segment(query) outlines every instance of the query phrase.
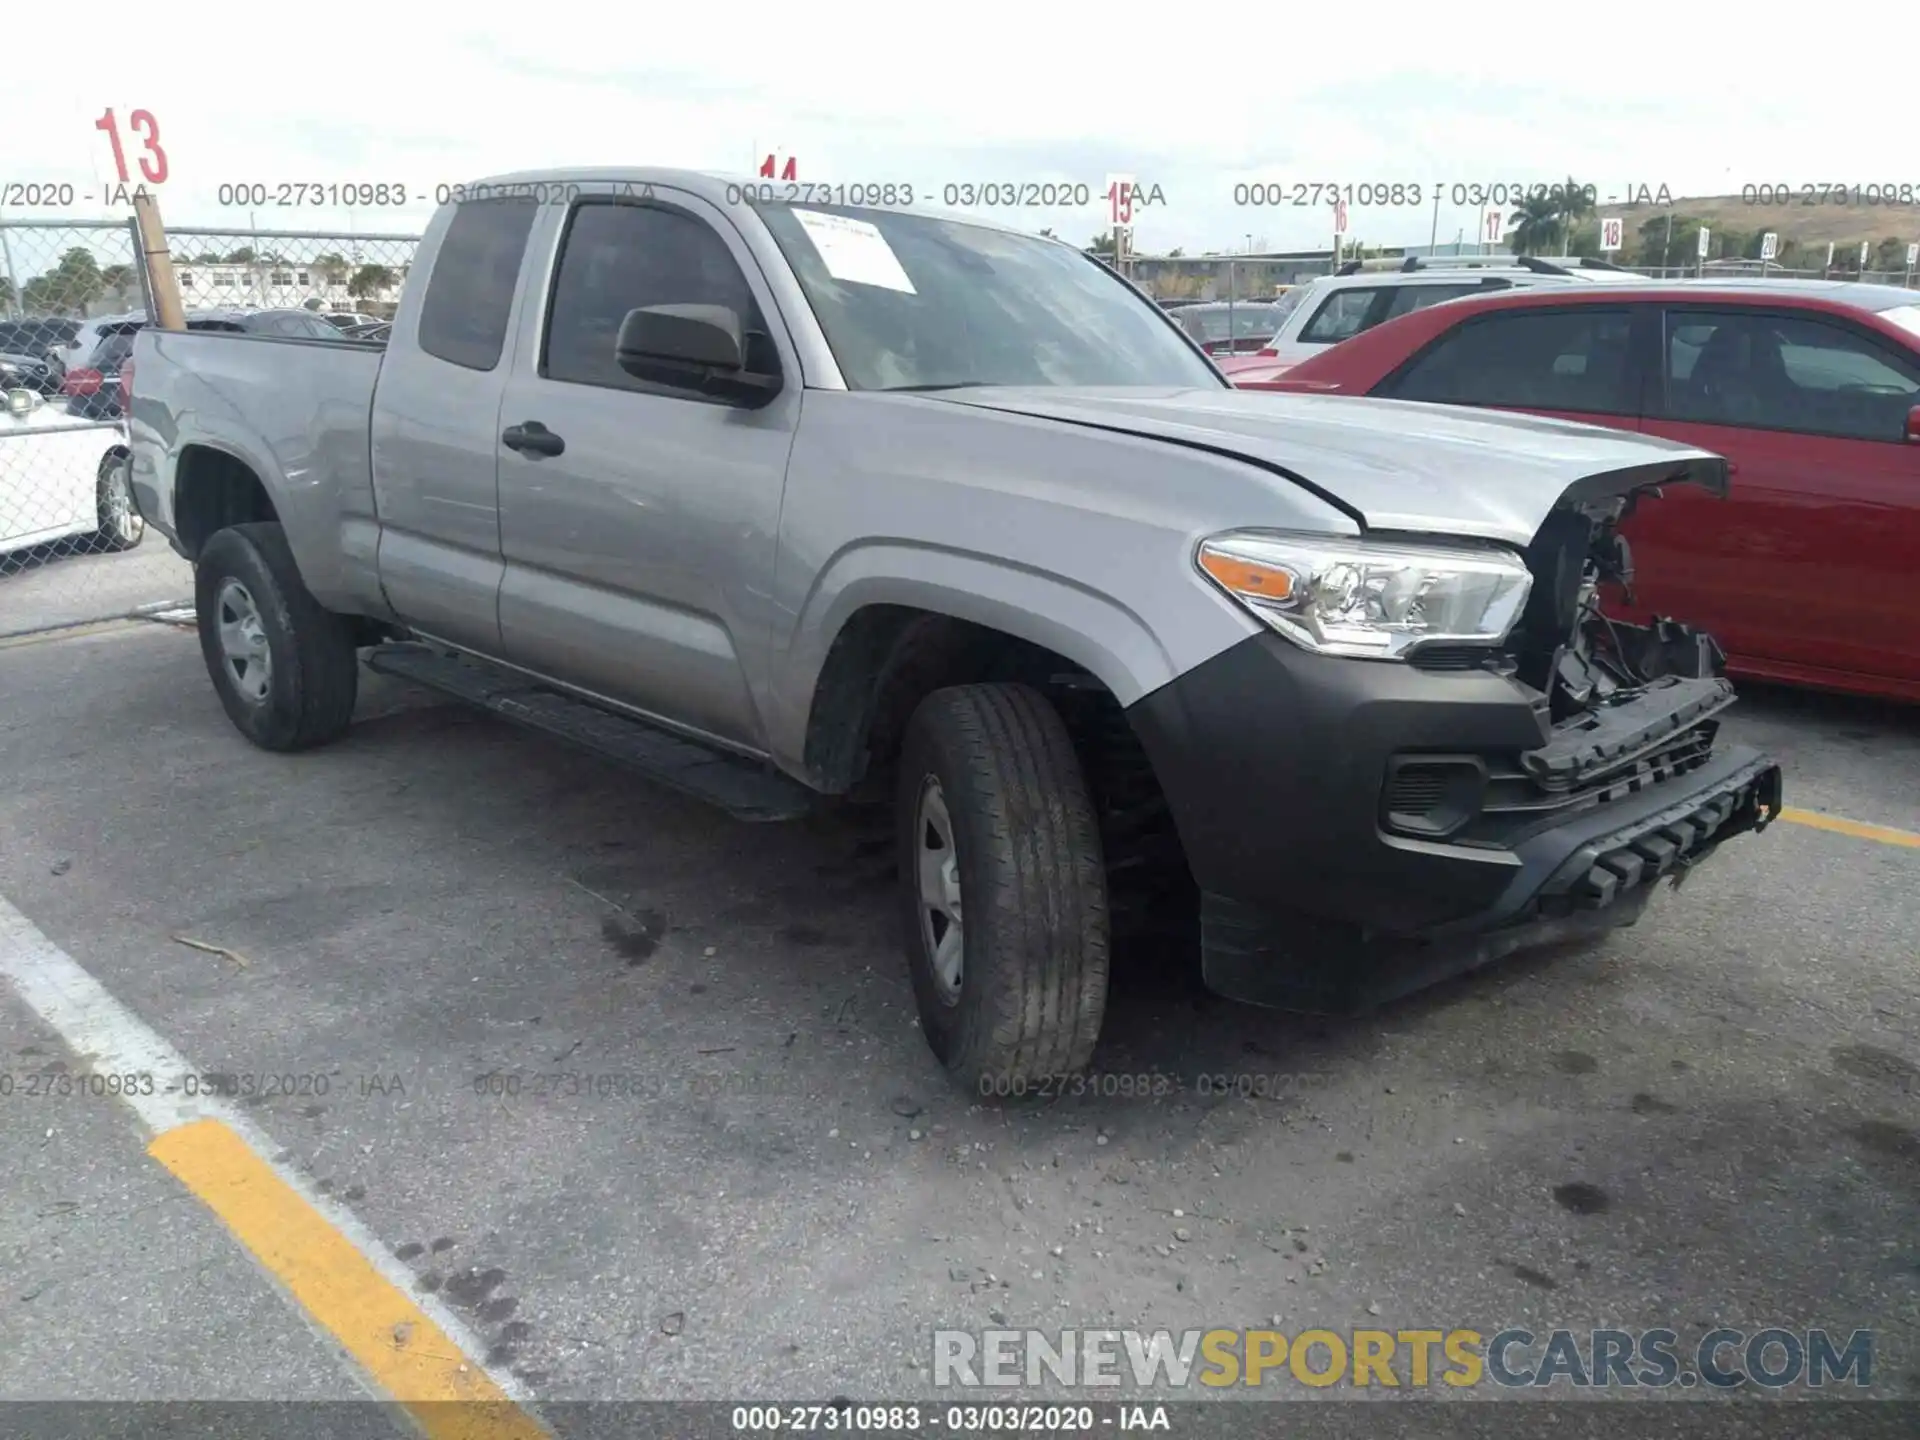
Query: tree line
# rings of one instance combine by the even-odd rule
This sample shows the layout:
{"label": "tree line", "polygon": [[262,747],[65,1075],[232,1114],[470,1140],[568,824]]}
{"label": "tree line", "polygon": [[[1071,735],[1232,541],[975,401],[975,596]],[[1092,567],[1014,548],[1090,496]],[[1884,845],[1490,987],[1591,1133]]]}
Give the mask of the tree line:
{"label": "tree line", "polygon": [[[52,268],[23,282],[16,295],[12,279],[0,274],[0,306],[18,306],[31,315],[80,314],[99,299],[133,290],[138,281],[130,264],[101,265],[92,251],[77,245],[64,252]],[[310,261],[294,261],[277,252],[243,245],[223,254],[208,250],[176,262],[179,268],[195,265],[247,265],[264,271],[289,267],[303,269],[328,286],[344,285],[350,297],[371,300],[396,282],[399,273],[389,266],[369,263],[355,264],[336,252],[327,252]]]}

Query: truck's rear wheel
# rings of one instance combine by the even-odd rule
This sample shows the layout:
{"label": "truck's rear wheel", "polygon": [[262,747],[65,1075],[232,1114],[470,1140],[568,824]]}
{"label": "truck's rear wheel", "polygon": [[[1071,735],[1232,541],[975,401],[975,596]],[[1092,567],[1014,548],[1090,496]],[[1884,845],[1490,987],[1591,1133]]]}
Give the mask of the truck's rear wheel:
{"label": "truck's rear wheel", "polygon": [[348,727],[357,694],[358,663],[348,621],[323,609],[306,589],[278,523],[251,523],[220,530],[208,540],[196,562],[196,611],[203,656],[216,690],[233,724],[255,744],[272,751],[293,751],[317,746],[338,737]]}
{"label": "truck's rear wheel", "polygon": [[924,1034],[936,1056],[959,1083],[982,1095],[1024,1094],[1044,1077],[1080,1071],[1090,1060],[1102,1019],[1108,984],[1108,924],[1106,885],[1097,817],[1081,767],[1061,718],[1044,696],[1026,686],[990,684],[940,689],[921,703],[907,726],[899,772],[898,823],[904,916],[911,975]]}

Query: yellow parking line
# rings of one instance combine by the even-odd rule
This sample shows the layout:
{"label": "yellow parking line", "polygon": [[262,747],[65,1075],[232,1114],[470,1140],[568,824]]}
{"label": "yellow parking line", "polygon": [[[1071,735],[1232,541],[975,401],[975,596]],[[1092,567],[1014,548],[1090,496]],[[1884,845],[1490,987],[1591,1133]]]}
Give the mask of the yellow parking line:
{"label": "yellow parking line", "polygon": [[212,1210],[294,1298],[406,1410],[429,1440],[545,1440],[549,1433],[524,1411],[418,1307],[374,1268],[365,1255],[292,1188],[237,1133],[220,1120],[207,1117],[166,1130],[151,1142],[148,1152]]}
{"label": "yellow parking line", "polygon": [[1873,825],[1823,813],[1783,807],[1778,818],[1788,822],[1894,846],[1920,849],[1920,834],[1896,828]]}

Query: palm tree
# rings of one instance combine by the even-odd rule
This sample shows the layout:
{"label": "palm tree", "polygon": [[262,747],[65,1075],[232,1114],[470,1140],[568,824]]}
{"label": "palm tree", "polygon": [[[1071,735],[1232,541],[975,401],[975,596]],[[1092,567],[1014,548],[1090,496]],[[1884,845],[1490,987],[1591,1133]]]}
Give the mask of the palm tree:
{"label": "palm tree", "polygon": [[363,264],[355,271],[347,286],[349,295],[356,299],[370,299],[394,282],[396,276],[390,268],[376,264]]}
{"label": "palm tree", "polygon": [[1573,234],[1579,222],[1592,215],[1596,207],[1589,197],[1587,189],[1569,175],[1555,197],[1558,203],[1558,220],[1561,226],[1562,254],[1566,254]]}
{"label": "palm tree", "polygon": [[1515,255],[1532,255],[1553,244],[1560,234],[1561,200],[1557,197],[1542,193],[1527,195],[1507,221],[1511,229],[1507,242]]}

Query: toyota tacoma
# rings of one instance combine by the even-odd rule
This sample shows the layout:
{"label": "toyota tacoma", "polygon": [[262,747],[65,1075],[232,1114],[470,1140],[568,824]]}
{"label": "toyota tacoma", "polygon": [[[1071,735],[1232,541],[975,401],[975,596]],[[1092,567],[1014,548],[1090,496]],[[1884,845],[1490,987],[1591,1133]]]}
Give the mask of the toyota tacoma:
{"label": "toyota tacoma", "polygon": [[1716,733],[1732,695],[1715,642],[1673,618],[1634,628],[1601,615],[1599,588],[1632,580],[1620,519],[1675,485],[1724,492],[1728,467],[1706,450],[1571,423],[1395,401],[1238,393],[1163,311],[1105,265],[1068,245],[976,219],[818,202],[766,183],[669,170],[518,174],[472,187],[431,221],[385,344],[141,330],[131,384],[132,489],[142,513],[195,567],[200,641],[212,683],[237,729],[270,751],[322,745],[348,728],[362,665],[426,684],[639,769],[753,821],[796,817],[827,796],[892,804],[908,965],[926,1040],[967,1087],[1073,1072],[1090,1061],[1107,999],[1112,914],[1141,874],[1175,872],[1195,899],[1203,979],[1230,998],[1347,1013],[1525,946],[1597,935],[1638,918],[1656,887],[1779,813],[1779,766]]}

